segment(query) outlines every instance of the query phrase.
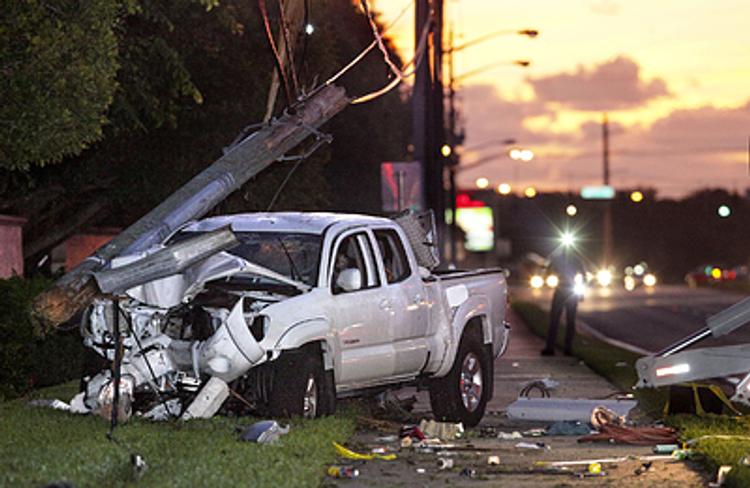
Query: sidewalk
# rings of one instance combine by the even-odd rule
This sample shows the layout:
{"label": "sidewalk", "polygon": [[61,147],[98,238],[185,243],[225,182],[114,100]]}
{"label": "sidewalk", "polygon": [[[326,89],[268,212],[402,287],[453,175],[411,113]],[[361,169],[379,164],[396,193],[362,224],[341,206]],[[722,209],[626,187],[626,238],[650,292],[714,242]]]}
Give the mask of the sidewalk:
{"label": "sidewalk", "polygon": [[[558,475],[521,473],[532,467],[536,461],[564,461],[652,455],[651,447],[605,444],[579,444],[574,436],[548,436],[521,439],[526,442],[544,442],[546,448],[535,450],[516,448],[518,440],[504,441],[494,438],[479,438],[477,429],[473,429],[459,444],[469,443],[482,451],[457,452],[439,455],[452,457],[455,468],[448,470],[439,470],[436,465],[438,453],[400,450],[396,461],[371,461],[357,465],[361,475],[355,480],[324,480],[324,486],[507,486],[536,488],[570,486],[635,486],[682,487],[705,486],[709,478],[695,466],[685,462],[660,461],[643,474],[636,474],[636,470],[643,470],[642,463],[634,459],[615,464],[604,464],[605,477],[577,478],[569,474]],[[506,432],[521,431],[536,427],[546,427],[550,422],[525,422],[508,419],[503,414],[509,404],[516,400],[522,387],[531,380],[549,378],[560,383],[551,396],[559,398],[602,398],[617,391],[614,387],[575,358],[562,356],[545,357],[539,354],[543,346],[542,339],[532,334],[518,316],[510,312],[511,338],[507,352],[495,362],[495,394],[479,427],[493,425],[497,430]],[[387,432],[364,429],[357,432],[347,444],[363,451],[384,445],[378,438]],[[416,392],[414,388],[405,388],[394,393],[402,399],[417,394],[415,413],[431,416],[427,392]],[[501,465],[497,468],[516,472],[492,475],[492,468],[487,466],[487,458],[490,454],[499,456]],[[476,479],[461,474],[462,469],[474,469],[478,474]],[[398,447],[396,442],[388,448]]]}

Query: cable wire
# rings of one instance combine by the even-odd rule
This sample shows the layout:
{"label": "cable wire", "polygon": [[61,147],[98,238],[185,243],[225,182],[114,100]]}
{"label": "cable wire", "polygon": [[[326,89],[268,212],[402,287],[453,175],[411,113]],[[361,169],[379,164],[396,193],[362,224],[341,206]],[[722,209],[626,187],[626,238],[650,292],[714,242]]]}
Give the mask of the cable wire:
{"label": "cable wire", "polygon": [[258,0],[258,5],[262,15],[266,34],[269,45],[273,53],[276,62],[280,77],[283,82],[288,105],[292,107],[294,99],[292,98],[289,83],[278,49],[274,40],[270,25],[269,17],[265,0]]}

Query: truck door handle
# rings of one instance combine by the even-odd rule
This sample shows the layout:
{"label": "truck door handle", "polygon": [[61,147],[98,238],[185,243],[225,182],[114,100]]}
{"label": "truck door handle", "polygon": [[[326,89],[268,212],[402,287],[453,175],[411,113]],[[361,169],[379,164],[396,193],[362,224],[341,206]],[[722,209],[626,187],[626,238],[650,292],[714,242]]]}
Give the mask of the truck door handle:
{"label": "truck door handle", "polygon": [[386,311],[390,311],[392,308],[391,302],[387,299],[382,299],[379,305],[379,306],[382,310]]}

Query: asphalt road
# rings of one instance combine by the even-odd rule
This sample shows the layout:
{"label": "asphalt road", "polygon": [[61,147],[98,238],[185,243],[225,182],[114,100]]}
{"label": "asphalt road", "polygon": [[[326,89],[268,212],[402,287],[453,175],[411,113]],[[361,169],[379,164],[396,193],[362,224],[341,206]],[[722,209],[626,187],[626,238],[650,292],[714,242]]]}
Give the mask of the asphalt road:
{"label": "asphalt road", "polygon": [[[594,330],[609,338],[652,352],[656,352],[704,327],[706,318],[745,298],[743,295],[706,289],[692,289],[685,286],[660,285],[651,290],[643,289],[628,292],[621,288],[605,289],[591,289],[579,307],[578,319]],[[720,338],[711,338],[700,343],[700,347],[745,343],[750,343],[750,323],[731,334]],[[530,290],[526,288],[514,289],[516,297],[534,302],[548,308],[551,301],[551,291]]]}

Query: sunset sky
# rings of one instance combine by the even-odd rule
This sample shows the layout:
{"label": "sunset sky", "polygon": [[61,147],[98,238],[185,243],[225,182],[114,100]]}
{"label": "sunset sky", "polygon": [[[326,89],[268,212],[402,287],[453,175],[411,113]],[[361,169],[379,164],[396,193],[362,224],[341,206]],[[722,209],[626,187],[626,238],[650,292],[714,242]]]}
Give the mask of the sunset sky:
{"label": "sunset sky", "polygon": [[[601,122],[604,111],[610,116],[612,184],[618,189],[654,187],[662,197],[679,197],[704,187],[721,187],[742,192],[750,186],[748,167],[748,140],[750,128],[750,2],[735,0],[659,0],[446,0],[446,27],[453,26],[456,45],[502,29],[539,29],[540,35],[535,39],[505,34],[455,53],[455,76],[495,63],[495,67],[465,78],[459,85],[460,109],[466,130],[464,163],[503,151],[501,146],[488,146],[477,152],[470,147],[494,140],[513,138],[536,153],[534,161],[522,165],[502,156],[493,162],[459,174],[459,184],[472,188],[477,177],[486,176],[494,186],[505,181],[518,188],[533,185],[541,189],[578,191],[582,185],[602,183]],[[389,32],[405,59],[411,59],[413,48],[413,4]],[[411,3],[406,0],[370,0],[386,25]],[[532,60],[532,66],[523,69],[510,63],[518,59]]]}

